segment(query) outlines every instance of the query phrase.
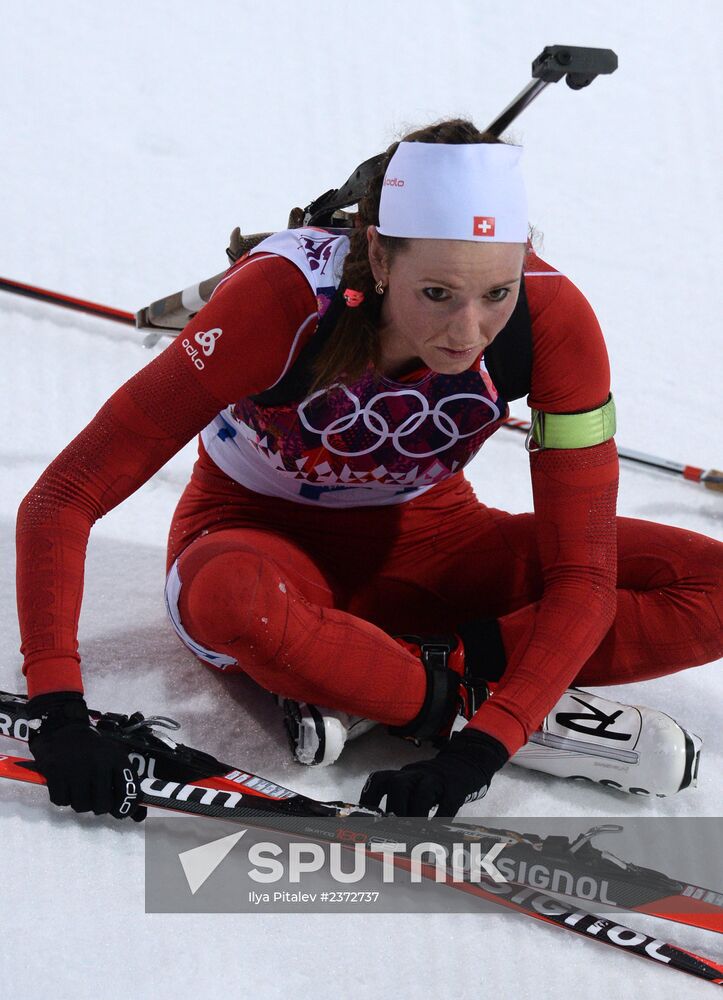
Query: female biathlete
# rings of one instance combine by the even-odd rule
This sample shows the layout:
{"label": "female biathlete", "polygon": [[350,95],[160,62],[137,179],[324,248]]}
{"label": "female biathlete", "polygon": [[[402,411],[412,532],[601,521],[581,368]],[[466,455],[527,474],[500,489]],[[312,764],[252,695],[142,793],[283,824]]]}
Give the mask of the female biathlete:
{"label": "female biathlete", "polygon": [[[509,760],[562,775],[593,779],[637,794],[664,795],[694,783],[700,741],[662,712],[608,701],[578,688],[641,681],[712,660],[722,654],[721,544],[689,531],[616,516],[618,469],[607,356],[601,330],[587,301],[568,279],[537,257],[530,245],[519,149],[456,119],[411,134],[390,148],[383,171],[370,185],[351,234],[305,227],[272,235],[231,267],[208,302],[169,347],[119,389],[53,463],[22,502],[17,525],[19,614],[31,712],[41,722],[30,743],[53,802],[82,811],[118,813],[126,792],[124,751],[89,725],[76,640],[87,538],[93,522],[129,496],[199,432],[199,457],[170,527],[166,597],[172,624],[185,644],[212,669],[245,673],[281,700],[297,757],[304,762],[329,762],[348,737],[377,721],[401,737],[431,741],[439,751],[430,759],[370,775],[361,803],[403,815],[454,815],[462,804],[485,793],[495,772]],[[508,413],[508,399],[527,394],[535,428],[528,444],[535,514],[512,515],[477,500],[463,470]]]}

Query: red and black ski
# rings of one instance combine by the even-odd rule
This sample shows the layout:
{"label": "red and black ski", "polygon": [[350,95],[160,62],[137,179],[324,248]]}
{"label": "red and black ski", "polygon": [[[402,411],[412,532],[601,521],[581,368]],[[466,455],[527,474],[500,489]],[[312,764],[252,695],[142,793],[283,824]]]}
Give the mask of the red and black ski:
{"label": "red and black ski", "polygon": [[[599,828],[571,843],[564,838],[529,835],[456,821],[435,821],[435,840],[446,832],[450,838],[480,841],[485,848],[503,839],[506,844],[505,863],[512,866],[509,879],[501,886],[449,881],[450,886],[556,925],[723,985],[723,966],[579,908],[562,903],[524,881],[534,863],[538,879],[540,865],[564,864],[565,870],[586,878],[586,902],[591,902],[590,885],[598,885],[600,901],[714,931],[723,932],[723,896],[712,890],[681,883],[653,870],[626,864],[591,847],[592,836],[607,829]],[[352,803],[316,800],[244,770],[236,769],[203,752],[176,743],[158,729],[178,727],[171,719],[91,713],[95,725],[107,734],[123,741],[140,776],[144,804],[195,815],[246,821],[266,816],[296,818],[295,832],[302,836],[329,838],[329,829],[314,824],[315,817],[374,819],[382,816]],[[25,696],[0,693],[0,735],[26,742],[31,727]],[[37,784],[45,784],[31,760],[0,754],[0,777]],[[552,890],[568,895],[561,883]],[[402,833],[405,820],[395,819]]]}
{"label": "red and black ski", "polygon": [[[465,821],[436,821],[434,833],[438,837],[444,833],[482,842],[487,849],[502,839],[506,844],[503,873],[511,882],[530,885],[590,903],[605,904],[723,933],[723,892],[669,877],[656,870],[631,864],[593,846],[592,838],[621,829],[607,824],[571,841],[564,837],[544,837],[472,824]],[[178,744],[160,731],[179,727],[168,718],[145,719],[139,714],[130,717],[92,711],[91,716],[98,728],[123,740],[142,779],[142,792],[149,805],[172,807],[175,802],[182,802],[184,812],[235,819],[265,811],[280,816],[317,816],[336,817],[380,815],[352,803],[321,802],[253,774],[220,761],[210,755]],[[27,742],[29,727],[26,696],[0,693],[0,735]],[[584,894],[576,891],[584,879]]]}
{"label": "red and black ski", "polygon": [[[270,783],[267,792],[260,791],[261,778],[243,773],[255,783],[252,788],[246,787],[240,772],[232,771],[229,775],[203,778],[187,782],[168,782],[155,778],[145,778],[141,784],[144,804],[180,812],[228,819],[257,820],[264,815],[297,815],[299,826],[294,832],[317,839],[322,836],[328,839],[328,829],[320,833],[312,817],[322,815],[359,816],[361,811],[350,804],[317,802]],[[447,884],[451,887],[557,927],[631,953],[718,985],[723,985],[723,964],[577,907],[571,907],[528,886],[507,882],[494,888],[475,883],[448,880]],[[42,786],[44,778],[33,768],[33,761],[0,754],[0,776]],[[395,854],[394,865],[405,868],[412,867],[409,859]],[[436,868],[421,866],[422,876],[436,880]],[[303,812],[310,807],[310,814],[305,821],[298,812],[300,806]],[[233,791],[228,790],[231,783],[236,786]]]}

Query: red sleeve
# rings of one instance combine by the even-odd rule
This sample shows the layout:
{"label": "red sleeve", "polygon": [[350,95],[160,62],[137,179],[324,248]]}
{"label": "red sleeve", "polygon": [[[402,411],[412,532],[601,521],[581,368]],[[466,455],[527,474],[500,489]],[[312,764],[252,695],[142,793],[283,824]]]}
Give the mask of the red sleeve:
{"label": "red sleeve", "polygon": [[553,271],[537,257],[531,273],[527,272],[525,281],[532,326],[533,367],[528,405],[532,408],[552,413],[572,413],[596,408],[607,400],[610,390],[610,368],[603,334],[594,311],[581,291],[565,276]]}
{"label": "red sleeve", "polygon": [[[522,746],[563,694],[611,626],[616,610],[616,510],[618,462],[614,440],[588,448],[567,450],[549,449],[530,454],[537,546],[544,582],[542,599],[504,618],[502,635],[511,638],[506,671],[492,698],[476,714],[470,724],[500,740],[512,754]],[[533,367],[530,406],[547,412],[568,413],[592,409],[607,400],[609,393],[609,367],[602,333],[590,305],[570,281],[561,275],[542,273],[526,281],[533,325]]]}
{"label": "red sleeve", "polygon": [[616,507],[618,464],[614,440],[586,449],[542,451],[531,455],[531,471],[535,512],[537,545],[544,581],[544,594],[539,601],[504,618],[503,633],[514,637],[514,648],[509,648],[507,668],[492,698],[483,704],[470,724],[502,741],[511,755],[522,746],[571,684],[586,660],[592,655],[613,622],[616,608]]}
{"label": "red sleeve", "polygon": [[89,424],[50,465],[20,504],[17,521],[17,594],[23,664],[30,696],[57,690],[83,691],[77,638],[87,541],[92,524],[139,488],[207,424],[226,405],[274,384],[314,330],[318,311],[314,295],[299,269],[282,258],[260,255],[238,263],[219,286],[210,303],[203,308],[171,345],[115,392]]}

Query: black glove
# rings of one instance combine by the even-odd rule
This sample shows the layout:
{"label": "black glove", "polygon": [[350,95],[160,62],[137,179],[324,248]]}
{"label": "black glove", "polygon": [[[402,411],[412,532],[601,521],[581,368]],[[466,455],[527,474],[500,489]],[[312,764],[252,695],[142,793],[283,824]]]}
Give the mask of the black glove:
{"label": "black glove", "polygon": [[119,819],[129,816],[139,823],[146,817],[147,809],[140,805],[140,782],[130,763],[127,749],[119,742],[91,726],[87,706],[82,696],[75,692],[56,692],[32,698],[27,705],[32,719],[41,718],[41,726],[29,736],[29,745],[40,773],[45,777],[51,801],[58,806],[71,805],[76,812],[109,813]]}
{"label": "black glove", "polygon": [[427,816],[436,804],[438,816],[453,817],[464,803],[482,797],[486,793],[493,775],[510,758],[507,750],[494,738],[477,730],[468,727],[452,735],[446,746],[434,759],[408,764],[399,770],[377,771],[370,775],[362,791],[360,806],[376,810],[385,794],[387,798],[386,811],[397,816]]}

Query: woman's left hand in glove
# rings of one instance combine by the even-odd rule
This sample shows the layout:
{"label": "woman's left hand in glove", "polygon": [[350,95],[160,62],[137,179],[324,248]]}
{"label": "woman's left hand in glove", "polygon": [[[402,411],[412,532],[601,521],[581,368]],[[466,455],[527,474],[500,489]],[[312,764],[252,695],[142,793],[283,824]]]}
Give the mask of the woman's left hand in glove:
{"label": "woman's left hand in glove", "polygon": [[509,753],[497,739],[468,726],[454,734],[434,759],[409,764],[398,770],[375,771],[371,773],[362,791],[360,806],[377,810],[386,795],[386,811],[397,816],[427,816],[436,805],[436,816],[453,817],[464,803],[483,797],[487,791],[493,775],[508,761]]}

